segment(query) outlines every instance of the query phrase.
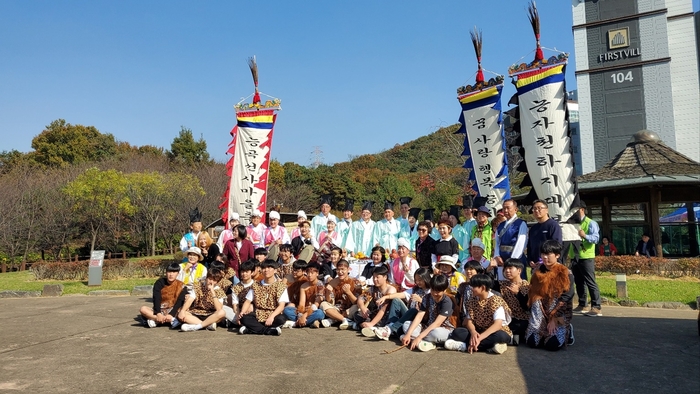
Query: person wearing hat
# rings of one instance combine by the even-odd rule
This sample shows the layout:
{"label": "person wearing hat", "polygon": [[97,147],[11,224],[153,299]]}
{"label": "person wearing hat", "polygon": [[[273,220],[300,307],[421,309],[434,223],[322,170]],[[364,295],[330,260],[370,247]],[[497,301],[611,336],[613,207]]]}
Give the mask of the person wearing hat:
{"label": "person wearing hat", "polygon": [[[301,231],[300,231],[302,223],[308,221],[307,216],[307,215],[304,210],[299,210],[297,214],[297,220],[298,226],[292,230],[290,237],[292,239],[293,239],[301,235]],[[313,237],[313,231],[311,234],[312,234]]]}
{"label": "person wearing hat", "polygon": [[452,226],[452,230],[451,235],[457,242],[459,246],[459,254],[458,261],[463,261],[463,255],[465,260],[468,256],[468,251],[466,254],[463,250],[469,248],[469,244],[463,245],[462,243],[465,237],[464,228],[462,227],[459,219],[460,215],[459,211],[461,207],[457,205],[451,205],[448,214],[448,220]]}
{"label": "person wearing hat", "polygon": [[269,221],[269,226],[266,228],[264,240],[265,245],[268,249],[268,258],[275,260],[278,258],[280,245],[285,244],[289,244],[291,240],[285,227],[280,225],[280,215],[278,211],[271,210],[268,217]]}
{"label": "person wearing hat", "polygon": [[403,224],[401,225],[407,224],[409,218],[410,204],[413,198],[409,197],[401,197],[399,198],[400,206],[400,217],[397,219]]}
{"label": "person wearing hat", "polygon": [[464,195],[462,199],[462,213],[465,218],[461,225],[463,231],[461,233],[463,237],[457,239],[462,248],[460,251],[460,261],[463,261],[469,257],[469,247],[471,239],[472,230],[476,227],[476,221],[474,217],[474,212],[473,208],[474,204],[474,199],[472,195]]}
{"label": "person wearing hat", "polygon": [[485,256],[488,260],[493,256],[493,252],[492,248],[493,244],[493,231],[489,219],[491,216],[491,209],[483,205],[478,207],[476,215],[476,225],[472,230],[470,239],[480,238],[486,248],[485,251]]}
{"label": "person wearing hat", "polygon": [[234,238],[233,230],[240,222],[240,217],[238,213],[232,212],[229,220],[229,224],[228,228],[222,231],[217,239],[217,244],[219,247],[219,249],[223,251],[225,243],[229,240]]}
{"label": "person wearing hat", "polygon": [[320,213],[313,218],[311,222],[312,233],[316,238],[323,231],[327,231],[327,223],[330,218],[337,224],[338,220],[334,215],[330,213],[331,207],[331,195],[325,194],[320,197]]}
{"label": "person wearing hat", "polygon": [[402,236],[408,239],[410,246],[410,251],[415,251],[415,243],[418,238],[418,216],[421,210],[420,208],[410,208],[407,222],[407,227],[403,227],[401,232]]}
{"label": "person wearing hat", "polygon": [[[574,277],[578,299],[578,307],[574,309],[574,312],[582,313],[588,316],[602,316],[601,307],[600,292],[595,277],[595,249],[596,245],[599,240],[599,227],[597,223],[589,218],[586,214],[586,205],[584,201],[580,201],[578,214],[581,220],[580,228],[578,234],[581,239],[581,247],[579,251],[575,250],[574,245],[570,245],[568,253],[571,260],[571,269]],[[591,298],[591,306],[589,311],[585,311],[587,304],[587,299],[586,288]]]}
{"label": "person wearing hat", "polygon": [[[495,238],[494,256],[492,260],[496,262],[497,267],[497,280],[501,281],[505,280],[503,273],[504,262],[510,258],[515,258],[521,260],[522,264],[526,265],[526,260],[524,252],[527,241],[528,228],[526,222],[517,216],[517,203],[512,199],[504,200],[502,210],[506,220],[496,227]],[[521,278],[526,279],[526,273],[524,269],[521,273]]]}
{"label": "person wearing hat", "polygon": [[448,287],[446,291],[448,294],[453,296],[456,294],[460,284],[465,282],[466,280],[462,273],[458,272],[456,264],[456,258],[448,255],[442,255],[435,265],[436,270],[435,274],[438,275],[443,274],[448,280]]}
{"label": "person wearing hat", "polygon": [[394,203],[390,201],[386,200],[384,206],[384,218],[375,225],[375,242],[386,249],[390,253],[398,248],[398,240],[401,229],[401,223],[394,218]]}
{"label": "person wearing hat", "polygon": [[372,249],[376,243],[374,237],[376,222],[371,219],[373,203],[373,201],[364,201],[361,213],[361,219],[352,223],[350,227],[350,232],[346,239],[345,249],[352,253],[356,254],[361,252],[364,256],[369,257]]}
{"label": "person wearing hat", "polygon": [[262,216],[261,210],[255,209],[252,213],[250,219],[250,223],[247,227],[248,238],[253,244],[255,248],[265,248],[265,238],[266,226],[261,222]]}
{"label": "person wearing hat", "polygon": [[179,245],[182,252],[184,252],[191,247],[196,246],[197,239],[199,235],[202,230],[202,213],[196,208],[189,212],[190,224],[190,231],[183,236],[180,241]]}
{"label": "person wearing hat", "polygon": [[404,238],[400,238],[398,241],[398,258],[393,260],[390,266],[389,281],[400,287],[398,291],[402,291],[411,288],[415,285],[414,276],[415,271],[419,268],[418,262],[410,256],[410,242]]}
{"label": "person wearing hat", "polygon": [[177,279],[187,287],[191,288],[193,284],[197,283],[206,277],[207,273],[206,267],[202,264],[203,256],[199,247],[194,246],[187,249],[186,254],[187,262],[180,264],[180,270],[178,274]]}
{"label": "person wearing hat", "polygon": [[350,233],[350,228],[353,222],[352,216],[354,209],[354,199],[345,198],[345,205],[343,211],[343,218],[339,220],[336,224],[336,231],[338,232],[340,239],[340,247],[344,249],[346,248],[347,238]]}
{"label": "person wearing hat", "polygon": [[319,251],[327,250],[329,251],[334,246],[340,246],[341,242],[340,234],[336,230],[336,220],[335,216],[330,215],[333,216],[329,218],[326,226],[327,230],[322,231],[318,236]]}

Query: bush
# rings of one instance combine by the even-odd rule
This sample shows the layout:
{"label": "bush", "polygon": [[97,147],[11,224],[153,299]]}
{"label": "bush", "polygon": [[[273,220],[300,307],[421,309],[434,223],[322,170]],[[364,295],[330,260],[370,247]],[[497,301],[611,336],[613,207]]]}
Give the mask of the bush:
{"label": "bush", "polygon": [[700,277],[700,258],[665,259],[656,257],[648,258],[640,256],[624,255],[616,256],[595,256],[596,271],[631,274],[651,274],[670,277],[681,276],[691,276]]}
{"label": "bush", "polygon": [[[103,279],[108,280],[131,278],[147,278],[156,277],[164,275],[166,267],[174,260],[157,260],[147,259],[135,261],[131,261],[123,259],[111,259],[104,261],[103,270]],[[31,270],[37,280],[63,280],[67,281],[88,280],[88,272],[89,260],[75,262],[37,262],[32,265]]]}

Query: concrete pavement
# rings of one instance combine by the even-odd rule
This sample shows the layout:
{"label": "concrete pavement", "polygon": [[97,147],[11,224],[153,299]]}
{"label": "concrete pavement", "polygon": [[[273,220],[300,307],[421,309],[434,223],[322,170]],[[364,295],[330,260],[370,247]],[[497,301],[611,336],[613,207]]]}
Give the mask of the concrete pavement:
{"label": "concrete pavement", "polygon": [[353,332],[330,329],[285,329],[281,337],[241,336],[224,330],[184,333],[164,328],[146,329],[134,320],[140,306],[149,303],[145,298],[65,296],[57,298],[0,299],[0,392],[99,392],[116,393],[157,391],[175,393],[194,391],[206,393],[272,392],[375,393],[452,393],[467,392],[484,393],[561,392],[572,393],[615,392],[700,393],[700,338],[697,331],[697,311],[615,307],[605,307],[603,317],[574,317],[576,344],[567,350],[553,353],[521,347],[510,347],[504,355],[468,354],[439,350],[424,353],[403,349],[388,355],[381,352],[396,349],[396,343],[364,338]]}

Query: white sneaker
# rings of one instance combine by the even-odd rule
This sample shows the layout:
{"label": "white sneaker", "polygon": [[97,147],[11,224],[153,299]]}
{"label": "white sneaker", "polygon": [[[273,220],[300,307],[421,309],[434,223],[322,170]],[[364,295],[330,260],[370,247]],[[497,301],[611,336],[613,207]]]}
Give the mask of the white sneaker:
{"label": "white sneaker", "polygon": [[246,327],[244,326],[240,326],[239,331],[238,329],[238,333],[242,335],[243,334],[244,334],[248,331]]}
{"label": "white sneaker", "polygon": [[436,349],[436,345],[430,342],[428,342],[423,340],[419,343],[418,348],[419,350],[423,352],[425,352]]}
{"label": "white sneaker", "polygon": [[375,337],[375,327],[364,327],[366,328],[362,328],[361,333],[363,336],[368,337]]}
{"label": "white sneaker", "polygon": [[276,327],[272,330],[274,330],[274,335],[279,336],[280,336],[282,332],[281,327]]}
{"label": "white sneaker", "polygon": [[184,332],[196,331],[198,330],[197,325],[191,324],[182,324],[180,330]]}
{"label": "white sneaker", "polygon": [[147,319],[146,321],[147,327],[152,328],[154,328],[158,325],[157,324],[154,320],[150,319]]}
{"label": "white sneaker", "polygon": [[349,328],[350,324],[348,320],[346,319],[342,319],[344,320],[340,323],[339,328],[341,330],[347,330]]}
{"label": "white sneaker", "polygon": [[282,328],[288,328],[288,329],[293,327],[295,323],[295,321],[291,320],[287,320],[282,326]]}
{"label": "white sneaker", "polygon": [[490,349],[488,349],[488,353],[497,354],[503,354],[507,349],[507,344],[503,343],[497,343]]}
{"label": "white sneaker", "polygon": [[391,329],[387,326],[383,327],[376,328],[375,333],[376,337],[383,340],[388,341],[391,335]]}
{"label": "white sneaker", "polygon": [[462,352],[466,352],[467,348],[466,343],[459,341],[448,339],[444,344],[444,348],[448,350],[458,351]]}
{"label": "white sneaker", "polygon": [[328,319],[322,319],[321,321],[321,325],[325,328],[327,328],[331,326],[332,322]]}
{"label": "white sneaker", "polygon": [[176,318],[172,318],[174,319],[171,322],[171,329],[175,329],[180,326],[181,322]]}
{"label": "white sneaker", "polygon": [[212,324],[206,327],[207,330],[212,331],[216,331],[217,325],[216,323],[212,323]]}

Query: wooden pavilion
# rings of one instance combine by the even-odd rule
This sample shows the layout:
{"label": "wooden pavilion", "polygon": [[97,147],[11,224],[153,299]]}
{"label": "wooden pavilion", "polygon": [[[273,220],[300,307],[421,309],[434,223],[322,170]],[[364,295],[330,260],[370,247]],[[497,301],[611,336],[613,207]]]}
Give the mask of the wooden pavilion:
{"label": "wooden pavilion", "polygon": [[[606,235],[621,249],[620,243],[624,243],[621,254],[634,253],[634,247],[642,232],[648,232],[654,242],[659,256],[666,253],[670,256],[696,256],[700,254],[698,242],[698,220],[694,206],[700,201],[700,164],[677,152],[663,143],[655,132],[642,130],[633,135],[633,141],[629,143],[623,151],[598,171],[586,174],[577,178],[580,195],[589,207],[589,216],[600,221],[601,235]],[[684,206],[688,215],[682,215],[685,219],[676,223],[662,223],[663,212],[682,210]]]}

